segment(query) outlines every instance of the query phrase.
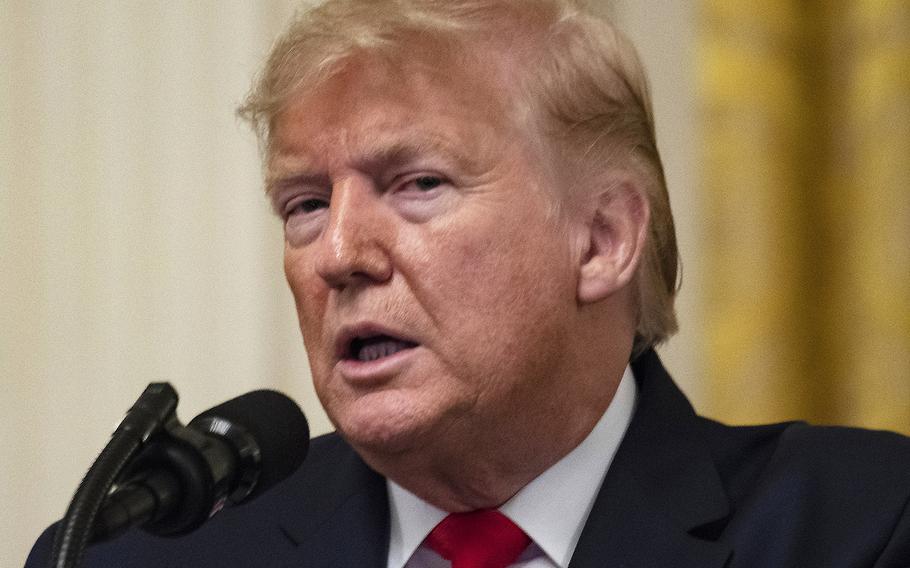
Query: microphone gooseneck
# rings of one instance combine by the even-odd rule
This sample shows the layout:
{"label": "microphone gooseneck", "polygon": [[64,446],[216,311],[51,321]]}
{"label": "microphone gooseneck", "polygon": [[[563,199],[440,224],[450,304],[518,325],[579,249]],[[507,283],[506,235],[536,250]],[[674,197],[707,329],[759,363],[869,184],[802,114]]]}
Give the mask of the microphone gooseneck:
{"label": "microphone gooseneck", "polygon": [[224,507],[251,499],[293,473],[302,462],[308,449],[309,432],[306,420],[296,403],[278,392],[263,390],[247,393],[204,412],[183,427],[175,417],[176,393],[167,383],[152,383],[139,401],[152,389],[173,396],[168,405],[156,400],[154,411],[137,401],[85,478],[57,532],[52,560],[53,568],[76,567],[87,543],[109,540],[133,525],[160,536],[175,536],[191,532]]}
{"label": "microphone gooseneck", "polygon": [[128,462],[152,436],[161,430],[166,422],[173,419],[178,399],[176,391],[168,383],[152,383],[147,387],[127,413],[107,444],[84,477],[55,533],[50,564],[51,568],[74,568],[80,564],[99,510],[105,497],[118,476]]}

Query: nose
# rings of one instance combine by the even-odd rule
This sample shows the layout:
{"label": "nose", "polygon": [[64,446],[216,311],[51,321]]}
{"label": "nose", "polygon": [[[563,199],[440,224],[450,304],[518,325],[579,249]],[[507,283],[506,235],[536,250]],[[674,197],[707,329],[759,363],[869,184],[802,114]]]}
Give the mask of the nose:
{"label": "nose", "polygon": [[329,209],[329,220],[318,240],[315,262],[316,272],[331,288],[342,289],[354,283],[385,282],[392,276],[392,263],[388,253],[390,227],[383,214],[381,198],[368,179],[352,176],[339,181],[333,185]]}

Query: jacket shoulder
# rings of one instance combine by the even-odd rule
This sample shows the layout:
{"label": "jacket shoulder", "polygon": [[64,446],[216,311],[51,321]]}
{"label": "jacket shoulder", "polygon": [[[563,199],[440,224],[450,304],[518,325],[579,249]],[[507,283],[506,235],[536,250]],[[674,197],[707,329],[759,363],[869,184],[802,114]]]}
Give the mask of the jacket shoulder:
{"label": "jacket shoulder", "polygon": [[731,513],[726,535],[741,556],[762,565],[785,565],[797,558],[799,566],[908,565],[910,559],[910,438],[890,432],[841,427],[813,426],[799,422],[755,427],[731,427],[701,418],[705,435],[731,502]]}
{"label": "jacket shoulder", "polygon": [[892,432],[830,426],[815,426],[800,422],[793,422],[759,426],[728,426],[712,420],[700,418],[701,427],[722,478],[726,480],[728,492],[734,499],[744,496],[764,478],[782,477],[819,487],[842,487],[865,492],[910,493],[910,438]]}

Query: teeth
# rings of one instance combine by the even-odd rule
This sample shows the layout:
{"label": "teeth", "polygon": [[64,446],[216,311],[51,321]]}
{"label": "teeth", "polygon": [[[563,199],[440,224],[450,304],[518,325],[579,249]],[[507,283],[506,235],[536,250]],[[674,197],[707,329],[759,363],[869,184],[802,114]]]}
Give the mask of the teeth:
{"label": "teeth", "polygon": [[364,362],[371,361],[390,356],[402,350],[406,349],[410,346],[403,341],[393,340],[385,340],[365,345],[358,350],[357,359]]}

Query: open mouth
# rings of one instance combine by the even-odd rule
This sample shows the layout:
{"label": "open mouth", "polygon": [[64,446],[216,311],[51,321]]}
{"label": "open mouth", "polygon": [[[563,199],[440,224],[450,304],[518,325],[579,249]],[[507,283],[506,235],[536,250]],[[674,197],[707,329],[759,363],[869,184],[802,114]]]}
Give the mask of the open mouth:
{"label": "open mouth", "polygon": [[381,334],[362,337],[355,337],[350,341],[344,358],[362,362],[370,362],[392,356],[402,351],[416,347],[416,343],[404,340],[387,335]]}

